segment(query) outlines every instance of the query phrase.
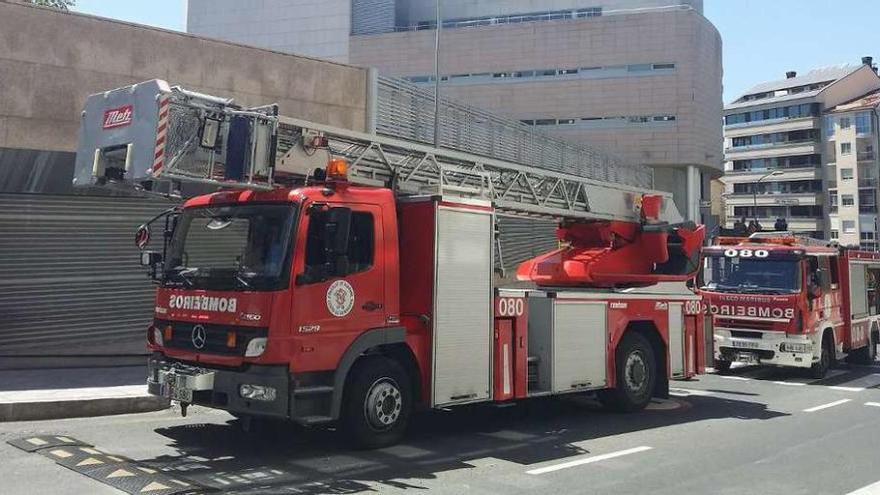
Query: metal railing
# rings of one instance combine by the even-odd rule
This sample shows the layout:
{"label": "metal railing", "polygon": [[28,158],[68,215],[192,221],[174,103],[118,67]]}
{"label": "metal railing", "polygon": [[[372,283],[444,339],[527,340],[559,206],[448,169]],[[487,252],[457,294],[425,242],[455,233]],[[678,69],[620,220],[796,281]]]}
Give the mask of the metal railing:
{"label": "metal railing", "polygon": [[[542,169],[568,173],[580,177],[644,188],[653,188],[653,170],[649,167],[627,163],[617,157],[588,146],[558,139],[512,119],[503,118],[489,112],[444,98],[440,99],[440,147],[513,162]],[[379,76],[377,84],[376,119],[376,131],[380,134],[432,144],[434,137],[434,97],[432,92],[401,79]]]}
{"label": "metal railing", "polygon": [[867,161],[874,160],[876,156],[874,152],[872,151],[868,151],[870,152],[858,152],[857,155],[857,160],[860,161]]}

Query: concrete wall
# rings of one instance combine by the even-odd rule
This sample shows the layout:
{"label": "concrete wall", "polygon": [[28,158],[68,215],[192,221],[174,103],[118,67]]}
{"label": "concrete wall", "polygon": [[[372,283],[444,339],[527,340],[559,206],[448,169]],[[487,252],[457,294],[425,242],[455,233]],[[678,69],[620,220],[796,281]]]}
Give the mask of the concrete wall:
{"label": "concrete wall", "polygon": [[259,2],[236,0],[188,0],[187,29],[188,33],[255,46],[346,63],[348,58],[348,38],[350,30],[351,0],[263,0]]}
{"label": "concrete wall", "polygon": [[235,98],[244,105],[280,103],[282,114],[363,131],[366,118],[367,71],[359,68],[199,38],[193,36],[77,14],[64,13],[0,0],[0,148],[20,148],[42,150],[75,151],[80,113],[87,95],[154,78],[160,78],[192,89]]}

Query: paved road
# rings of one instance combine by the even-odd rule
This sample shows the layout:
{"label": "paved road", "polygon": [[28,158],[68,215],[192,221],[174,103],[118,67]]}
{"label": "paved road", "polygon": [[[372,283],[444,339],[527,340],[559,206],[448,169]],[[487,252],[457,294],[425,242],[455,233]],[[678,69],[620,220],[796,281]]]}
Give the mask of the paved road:
{"label": "paved road", "polygon": [[[266,427],[257,433],[243,434],[234,419],[223,412],[193,408],[184,420],[171,411],[135,415],[60,421],[0,424],[0,494],[116,494],[123,493],[59,465],[39,454],[27,453],[5,444],[5,440],[40,433],[63,434],[89,443],[106,452],[139,460],[144,464],[227,493],[372,493],[505,494],[535,493],[570,494],[703,494],[847,494],[880,481],[880,370],[879,366],[839,369],[818,383],[794,372],[752,368],[736,370],[731,376],[705,375],[694,381],[673,383],[673,402],[658,403],[652,410],[630,415],[606,414],[588,399],[540,400],[509,408],[479,408],[419,416],[404,444],[374,452],[350,451],[335,432],[305,430],[283,425]],[[879,485],[859,493],[880,493]]]}

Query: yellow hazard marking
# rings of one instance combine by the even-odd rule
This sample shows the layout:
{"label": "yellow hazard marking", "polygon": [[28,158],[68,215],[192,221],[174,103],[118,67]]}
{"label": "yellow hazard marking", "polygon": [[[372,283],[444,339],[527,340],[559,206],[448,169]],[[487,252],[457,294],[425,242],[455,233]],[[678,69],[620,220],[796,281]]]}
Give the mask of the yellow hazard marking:
{"label": "yellow hazard marking", "polygon": [[99,464],[104,464],[104,462],[98,459],[97,459],[90,457],[78,463],[76,466],[83,466]]}
{"label": "yellow hazard marking", "polygon": [[157,473],[157,471],[149,468],[141,467],[137,467],[137,469],[149,474],[153,474]]}
{"label": "yellow hazard marking", "polygon": [[60,436],[56,436],[55,438],[63,442],[68,443],[72,443],[76,442],[74,440],[67,437]]}
{"label": "yellow hazard marking", "polygon": [[49,452],[56,457],[63,458],[67,458],[72,456],[73,454],[65,450],[61,449],[57,449]]}
{"label": "yellow hazard marking", "polygon": [[113,478],[125,477],[136,476],[136,474],[126,470],[122,469],[118,469],[112,473],[107,476],[108,479]]}
{"label": "yellow hazard marking", "polygon": [[42,445],[46,445],[48,442],[39,438],[35,437],[33,438],[27,439],[27,442],[38,446]]}
{"label": "yellow hazard marking", "polygon": [[139,491],[142,493],[152,491],[162,490],[169,489],[170,487],[158,482],[152,482]]}

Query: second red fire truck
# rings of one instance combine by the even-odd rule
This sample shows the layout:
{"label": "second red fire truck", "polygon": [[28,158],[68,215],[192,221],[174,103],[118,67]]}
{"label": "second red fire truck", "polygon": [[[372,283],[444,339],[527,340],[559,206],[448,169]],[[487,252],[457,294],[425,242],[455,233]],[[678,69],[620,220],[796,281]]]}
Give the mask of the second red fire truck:
{"label": "second red fire truck", "polygon": [[[224,409],[242,418],[276,417],[308,425],[338,422],[357,444],[371,448],[398,441],[413,410],[595,391],[606,405],[626,412],[641,409],[656,395],[665,395],[669,379],[690,377],[704,370],[701,299],[684,285],[699,270],[703,228],[680,220],[668,195],[374,135],[343,130],[278,116],[274,108],[242,109],[230,101],[152,82],[92,96],[84,114],[78,181],[83,184],[165,179],[224,187],[220,192],[193,197],[164,216],[166,244],[162,250],[142,253],[158,282],[154,321],[149,328],[149,391],[181,402]],[[500,215],[530,215],[558,219],[560,248],[522,264],[516,275],[533,288],[506,288],[495,272],[496,221]],[[130,123],[103,124],[105,113],[124,109]],[[138,230],[137,242],[143,249],[150,240],[149,224]]]}
{"label": "second red fire truck", "polygon": [[754,233],[748,238],[720,238],[716,245],[705,249],[704,285],[701,290],[712,316],[714,329],[715,369],[726,372],[734,362],[803,368],[809,369],[814,378],[822,378],[837,359],[847,356],[851,360],[868,364],[874,361],[880,334],[880,285],[880,253],[843,248],[785,232]]}

